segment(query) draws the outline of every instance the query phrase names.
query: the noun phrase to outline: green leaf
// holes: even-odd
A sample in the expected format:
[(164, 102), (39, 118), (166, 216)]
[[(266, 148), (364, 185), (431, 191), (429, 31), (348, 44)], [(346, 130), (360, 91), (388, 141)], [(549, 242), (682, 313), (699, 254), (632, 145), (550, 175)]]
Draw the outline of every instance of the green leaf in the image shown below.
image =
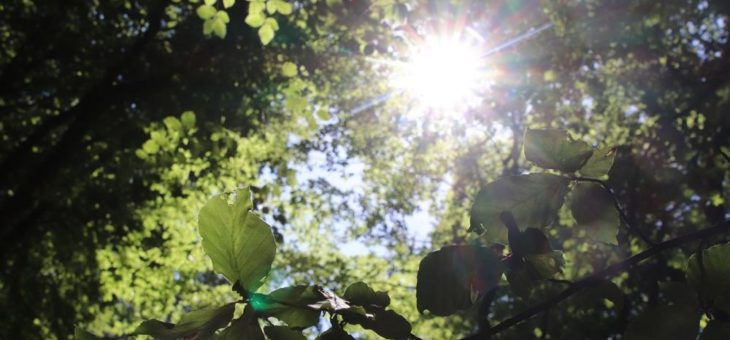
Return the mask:
[(178, 118), (173, 116), (169, 116), (164, 118), (163, 122), (167, 128), (170, 132), (175, 132), (182, 131), (182, 124)]
[(594, 151), (590, 158), (586, 161), (585, 165), (578, 171), (581, 176), (593, 178), (603, 178), (608, 174), (612, 167), (616, 153), (615, 147), (607, 147), (605, 148), (600, 148)]
[(260, 286), (270, 270), (276, 250), (276, 246), (273, 234), (270, 227), (256, 214), (248, 210), (252, 208), (249, 190), (238, 190), (231, 205), (224, 196), (212, 197), (201, 210), (199, 216), (199, 231), (202, 238), (202, 244), (205, 251), (212, 260), (214, 269), (225, 276), (232, 283), (239, 282), (247, 292), (253, 292)]
[(294, 330), (284, 326), (267, 326), (263, 329), (265, 333), (270, 340), (306, 340), (303, 334), (299, 331)]
[(226, 24), (230, 22), (230, 18), (227, 12), (222, 10), (217, 12), (216, 17), (218, 19), (224, 23), (226, 23)]
[(409, 322), (402, 316), (391, 310), (385, 310), (383, 311), (379, 311), (374, 314), (374, 318), (362, 324), (363, 328), (371, 329), (379, 335), (387, 339), (407, 339), (409, 336), (412, 328)]
[(661, 305), (646, 310), (634, 320), (629, 323), (622, 339), (629, 340), (662, 339), (685, 340), (692, 340), (696, 339), (699, 328), (699, 323), (701, 314), (697, 309), (684, 306), (671, 306)]
[(420, 313), (427, 309), (434, 315), (445, 316), (467, 308), (473, 304), (475, 294), (486, 292), (497, 286), (502, 274), (502, 265), (499, 257), (489, 248), (475, 246), (461, 245), (459, 246), (447, 246), (429, 254), (423, 258), (420, 264), (417, 277), (417, 306)]
[(205, 35), (209, 35), (213, 33), (214, 25), (214, 19), (209, 19), (205, 21), (203, 25), (203, 32)]
[(158, 152), (159, 150), (159, 146), (154, 140), (150, 139), (151, 140), (147, 140), (143, 145), (142, 148), (147, 154), (154, 154)]
[(293, 8), (292, 4), (286, 1), (277, 0), (277, 11), (283, 15), (288, 15), (292, 14)]
[(366, 284), (362, 282), (357, 282), (347, 287), (343, 296), (348, 301), (353, 304), (366, 307), (373, 306), (382, 309), (386, 307), (390, 304), (390, 299), (387, 292), (376, 292)]
[(226, 24), (221, 19), (217, 18), (213, 19), (213, 23), (212, 28), (214, 34), (220, 38), (225, 38), (226, 34)]
[(217, 330), (224, 327), (231, 321), (235, 307), (235, 303), (230, 303), (219, 307), (208, 307), (185, 314), (177, 324), (172, 324), (155, 320), (148, 320), (143, 322), (137, 327), (133, 333), (135, 335), (149, 335), (157, 339), (175, 339), (185, 337), (192, 337), (204, 339), (210, 336)]
[(251, 340), (264, 340), (264, 335), (260, 326), (254, 310), (249, 303), (244, 309), (243, 315), (231, 322), (230, 326), (222, 331), (218, 340), (238, 340), (242, 339)]
[(702, 263), (705, 271), (704, 280), (702, 278), (697, 254), (694, 254), (688, 259), (686, 272), (689, 285), (703, 296), (706, 303), (711, 303), (714, 307), (718, 308), (727, 313), (730, 313), (730, 260), (730, 244), (726, 243), (713, 246), (702, 251)]
[(209, 5), (200, 5), (196, 10), (197, 15), (203, 20), (207, 20), (213, 17), (216, 13), (217, 12), (215, 8)]
[(249, 13), (245, 19), (245, 23), (250, 26), (255, 28), (263, 25), (265, 21), (266, 17), (263, 13)]
[(263, 45), (267, 45), (273, 40), (275, 32), (271, 25), (265, 24), (259, 28), (258, 33), (258, 34)]
[(78, 327), (75, 327), (74, 335), (74, 339), (77, 340), (97, 340), (102, 339), (102, 338), (95, 335), (77, 326)]
[(286, 62), (281, 66), (282, 74), (286, 77), (292, 77), (296, 76), (298, 72), (297, 67), (297, 65), (291, 62)]
[(499, 215), (504, 211), (508, 211), (512, 213), (520, 229), (524, 230), (528, 227), (538, 228), (549, 225), (557, 216), (559, 210), (563, 203), (564, 197), (568, 189), (569, 180), (560, 176), (549, 174), (528, 174), (501, 178), (484, 186), (477, 195), (471, 210), (470, 230), (481, 233), (485, 231), (489, 242), (502, 243), (507, 243), (507, 231), (500, 221)]
[(552, 278), (557, 274), (561, 272), (564, 261), (562, 252), (558, 251), (552, 251), (549, 253), (532, 255), (524, 257), (528, 268), (534, 279), (539, 280)]
[(223, 4), (224, 8), (228, 8), (232, 7), (235, 3), (235, 0), (223, 0)]
[(275, 14), (277, 9), (276, 2), (276, 0), (268, 0), (266, 4), (266, 11), (271, 15)]
[(699, 340), (725, 340), (730, 339), (730, 322), (717, 320), (711, 320), (703, 330), (700, 335)]
[(259, 315), (275, 317), (286, 323), (289, 327), (304, 328), (315, 325), (319, 322), (320, 311), (329, 301), (328, 296), (324, 294), (323, 290), (317, 286), (305, 286), (301, 285), (278, 289), (267, 295), (259, 294), (251, 295), (250, 300), (251, 304)]
[(204, 1), (205, 5), (211, 6), (216, 5), (214, 4), (218, 1), (216, 0), (206, 0)]
[(196, 117), (194, 112), (190, 111), (186, 111), (182, 113), (181, 117), (181, 121), (184, 127), (189, 130), (195, 127), (196, 121)]
[(528, 129), (525, 135), (524, 150), (526, 158), (538, 166), (547, 169), (553, 169), (565, 172), (573, 172), (581, 168), (583, 165), (593, 153), (592, 149), (587, 143), (580, 141), (572, 140), (565, 131), (553, 129), (540, 130), (532, 129)]
[(609, 280), (602, 280), (592, 284), (582, 292), (576, 296), (579, 306), (586, 307), (591, 307), (595, 305), (602, 305), (604, 300), (610, 300), (613, 305), (614, 310), (619, 311), (623, 309), (625, 296), (622, 290), (612, 282)]
[(613, 244), (617, 244), (617, 235), (620, 224), (620, 220), (619, 213), (616, 209), (611, 195), (599, 185), (594, 183), (585, 183), (581, 182), (576, 185), (570, 196), (570, 207), (572, 215), (577, 223), (577, 227), (585, 231), (590, 239), (601, 242)]

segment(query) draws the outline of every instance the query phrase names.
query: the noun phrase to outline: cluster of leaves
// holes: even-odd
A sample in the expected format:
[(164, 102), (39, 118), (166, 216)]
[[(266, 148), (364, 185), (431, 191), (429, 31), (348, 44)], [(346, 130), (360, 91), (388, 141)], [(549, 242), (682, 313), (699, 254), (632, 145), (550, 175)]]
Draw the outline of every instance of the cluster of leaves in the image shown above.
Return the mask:
[[(258, 29), (258, 34), (261, 41), (264, 45), (268, 45), (273, 39), (276, 33), (279, 29), (279, 25), (277, 21), (273, 16), (277, 13), (284, 15), (290, 15), (293, 10), (293, 5), (285, 0), (254, 0), (248, 2), (248, 13), (245, 19), (245, 23), (250, 26)], [(197, 7), (196, 12), (200, 19), (204, 20), (203, 29), (204, 34), (209, 35), (214, 34), (220, 38), (225, 38), (227, 31), (227, 25), (230, 20), (227, 10), (236, 4), (236, 0), (204, 0), (204, 3)], [(222, 6), (222, 9), (216, 7), (219, 2)]]
[[(194, 338), (199, 339), (264, 339), (264, 334), (271, 340), (305, 339), (302, 330), (318, 324), (322, 313), (329, 313), (332, 327), (320, 335), (319, 339), (354, 339), (342, 328), (346, 324), (358, 325), (389, 339), (409, 339), (412, 328), (406, 319), (394, 311), (389, 309), (390, 299), (387, 292), (375, 291), (363, 282), (357, 282), (349, 286), (341, 297), (319, 286), (299, 285), (281, 288), (266, 294), (256, 292), (263, 284), (270, 271), (276, 252), (276, 242), (270, 226), (254, 211), (250, 191), (240, 190), (229, 196), (221, 195), (211, 198), (199, 213), (199, 232), (202, 238), (203, 249), (212, 261), (214, 270), (224, 276), (232, 285), (232, 289), (241, 295), (241, 299), (221, 306), (204, 308), (185, 314), (176, 324), (155, 320), (143, 321), (131, 335), (148, 335), (158, 339)], [(91, 333), (77, 329), (77, 338), (95, 338)], [(243, 313), (234, 319), (237, 304), (244, 304)], [(258, 319), (267, 320), (268, 325), (261, 329)], [(273, 324), (267, 318), (274, 318), (279, 321)]]
[[(597, 185), (613, 166), (613, 152), (609, 149), (593, 149), (586, 143), (570, 138), (565, 132), (557, 130), (527, 130), (524, 151), (526, 158), (541, 168), (555, 170), (561, 174), (537, 173), (501, 178), (484, 186), (477, 196), (471, 211), (471, 230), (482, 236), (468, 244), (446, 246), (427, 255), (421, 262), (418, 273), (417, 302), (419, 311), (441, 316), (447, 316), (470, 307), (499, 285), (503, 272), (514, 293), (525, 298), (529, 296), (534, 283), (553, 278), (560, 272), (563, 262), (561, 252), (553, 250), (543, 230), (553, 223), (574, 182), (578, 182), (570, 208), (580, 228), (584, 228), (598, 241), (615, 243), (617, 229), (620, 222), (619, 213), (606, 186)], [(663, 338), (696, 339), (703, 310), (712, 319), (702, 334), (701, 339), (721, 339), (730, 336), (728, 317), (730, 309), (730, 267), (726, 260), (730, 254), (730, 244), (720, 244), (691, 256), (686, 264), (687, 282), (661, 282), (662, 286), (670, 298), (670, 304), (654, 307), (645, 311), (628, 326), (625, 333), (627, 339)], [(583, 300), (595, 299), (595, 295), (608, 299), (620, 309), (623, 304), (623, 292), (611, 281), (596, 281), (593, 288), (582, 296)], [(588, 181), (594, 188), (580, 188), (581, 181)], [(506, 232), (500, 232), (499, 221), (504, 224)], [(509, 253), (505, 251), (505, 239), (509, 246)], [(669, 324), (666, 320), (678, 320)]]

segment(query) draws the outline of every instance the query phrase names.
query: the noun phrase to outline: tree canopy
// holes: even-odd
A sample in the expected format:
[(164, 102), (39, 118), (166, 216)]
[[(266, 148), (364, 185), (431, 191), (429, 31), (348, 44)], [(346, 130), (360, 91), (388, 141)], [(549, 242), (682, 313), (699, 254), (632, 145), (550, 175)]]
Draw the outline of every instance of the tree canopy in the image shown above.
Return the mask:
[(730, 338), (730, 218), (728, 200), (730, 192), (730, 2), (722, 0), (564, 0), (448, 1), (412, 0), (157, 0), (59, 1), (8, 0), (0, 4), (0, 228), (0, 337), (30, 339), (119, 337), (257, 339), (482, 339)]

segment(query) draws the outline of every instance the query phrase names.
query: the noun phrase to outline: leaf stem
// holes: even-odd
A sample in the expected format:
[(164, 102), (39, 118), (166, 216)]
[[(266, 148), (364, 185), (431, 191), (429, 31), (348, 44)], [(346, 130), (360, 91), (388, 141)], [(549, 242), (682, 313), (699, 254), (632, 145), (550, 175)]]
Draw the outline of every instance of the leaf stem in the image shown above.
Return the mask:
[(579, 292), (600, 280), (611, 277), (631, 268), (635, 265), (644, 260), (652, 257), (665, 250), (674, 248), (695, 240), (702, 240), (720, 233), (726, 233), (730, 231), (730, 219), (716, 226), (704, 229), (688, 234), (657, 244), (646, 250), (620, 262), (614, 264), (581, 279), (576, 281), (560, 293), (538, 304), (531, 306), (522, 312), (507, 319), (489, 329), (480, 331), (463, 339), (464, 340), (474, 340), (487, 338), (491, 335), (498, 333), (522, 322), (556, 305), (574, 294)]

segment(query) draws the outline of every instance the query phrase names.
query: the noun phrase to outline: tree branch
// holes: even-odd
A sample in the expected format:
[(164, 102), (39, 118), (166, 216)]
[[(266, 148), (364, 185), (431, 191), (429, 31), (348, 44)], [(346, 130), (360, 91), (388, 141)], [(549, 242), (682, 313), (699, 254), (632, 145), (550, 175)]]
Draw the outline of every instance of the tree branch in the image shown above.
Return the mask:
[(654, 242), (636, 226), (630, 223), (625, 211), (621, 206), (616, 195), (613, 191), (604, 181), (597, 179), (585, 177), (571, 176), (572, 180), (595, 183), (601, 186), (610, 196), (613, 202), (616, 209), (619, 213), (620, 220), (633, 232), (637, 235), (646, 243), (651, 246), (655, 246), (657, 244)]
[(613, 264), (602, 270), (574, 282), (566, 289), (557, 295), (536, 305), (531, 306), (522, 312), (503, 321), (490, 329), (481, 331), (465, 338), (462, 340), (470, 340), (483, 339), (516, 325), (556, 305), (571, 296), (591, 286), (596, 282), (606, 278), (614, 276), (624, 271), (629, 269), (640, 262), (656, 255), (665, 250), (674, 248), (696, 240), (701, 240), (718, 234), (730, 232), (730, 220), (722, 223), (716, 226), (678, 237), (658, 244), (623, 261)]

